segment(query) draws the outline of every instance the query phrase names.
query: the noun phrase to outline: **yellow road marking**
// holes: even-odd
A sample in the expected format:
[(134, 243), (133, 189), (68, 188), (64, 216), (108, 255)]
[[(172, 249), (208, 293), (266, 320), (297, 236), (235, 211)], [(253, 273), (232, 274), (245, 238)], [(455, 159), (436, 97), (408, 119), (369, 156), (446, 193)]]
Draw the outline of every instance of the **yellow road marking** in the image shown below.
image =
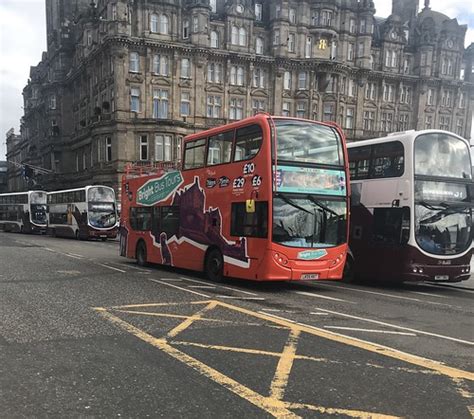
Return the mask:
[(167, 343), (165, 339), (158, 339), (113, 315), (105, 310), (99, 310), (100, 314), (117, 326), (140, 339), (163, 351), (167, 354), (189, 366), (201, 374), (216, 382), (235, 394), (243, 398), (258, 407), (276, 417), (285, 418), (300, 418), (286, 408), (283, 402), (263, 396), (257, 393), (196, 359), (174, 348)]
[[(169, 344), (184, 346), (190, 346), (202, 348), (207, 349), (218, 350), (232, 352), (243, 353), (276, 357), (281, 357), (282, 353), (278, 352), (274, 352), (261, 350), (250, 349), (248, 348), (232, 347), (216, 345), (210, 345), (191, 342), (173, 341)], [(340, 363), (337, 361), (331, 361), (325, 358), (317, 358), (304, 355), (294, 355), (295, 359), (302, 360), (307, 360), (317, 362)]]
[(333, 408), (327, 408), (319, 406), (314, 406), (309, 404), (293, 403), (285, 403), (286, 407), (290, 409), (305, 409), (319, 412), (325, 414), (333, 414), (346, 415), (354, 418), (375, 419), (394, 419), (399, 417), (393, 416), (380, 414), (361, 411), (356, 410)]
[[(180, 319), (189, 319), (191, 316), (164, 313), (146, 312), (130, 310), (125, 310), (115, 309), (114, 312), (119, 312), (129, 314), (134, 314), (146, 316), (159, 317), (173, 318)], [(202, 317), (198, 318), (196, 317), (193, 321), (198, 321), (213, 322), (220, 323), (235, 324), (235, 322), (229, 320), (211, 319)]]
[[(187, 303), (164, 303), (140, 305), (120, 306), (114, 308), (121, 312), (148, 315), (155, 315), (186, 319), (172, 330), (164, 338), (158, 339), (113, 315), (105, 308), (94, 308), (104, 317), (124, 330), (161, 350), (248, 401), (276, 417), (298, 417), (288, 409), (306, 409), (328, 414), (343, 414), (351, 417), (368, 418), (388, 418), (394, 417), (375, 413), (347, 409), (329, 408), (307, 404), (285, 402), (281, 400), (287, 385), (292, 366), (295, 359), (308, 359), (326, 362), (333, 362), (320, 358), (315, 358), (296, 355), (296, 346), (299, 335), (303, 332), (355, 347), (425, 368), (436, 373), (452, 378), (461, 396), (468, 398), (472, 396), (462, 389), (463, 379), (474, 380), (474, 374), (467, 371), (449, 367), (439, 362), (406, 353), (384, 346), (331, 332), (311, 326), (298, 323), (279, 317), (267, 315), (222, 302), (211, 300)], [(196, 321), (209, 321), (214, 319), (206, 319), (201, 317), (207, 312), (219, 306), (227, 308), (273, 324), (290, 331), (288, 340), (282, 353), (212, 345), (206, 345), (190, 342), (168, 342), (166, 338), (175, 337), (188, 328)], [(273, 356), (280, 358), (271, 387), (270, 396), (266, 397), (257, 393), (198, 360), (178, 350), (170, 345), (184, 345), (223, 350)], [(162, 313), (151, 313), (121, 310), (126, 307), (146, 307), (180, 305), (184, 304), (207, 305), (194, 315), (186, 316)], [(473, 406), (466, 406), (472, 415)]]
[(273, 380), (271, 384), (270, 396), (279, 400), (282, 400), (286, 388), (293, 363), (295, 358), (297, 342), (301, 331), (297, 329), (291, 329), (287, 342), (284, 348), (277, 366)]
[(250, 310), (223, 302), (219, 302), (219, 306), (228, 308), (232, 310), (262, 319), (266, 319), (270, 321), (290, 329), (297, 329), (306, 333), (310, 334), (355, 347), (399, 360), (433, 370), (451, 378), (462, 378), (474, 381), (474, 373), (447, 366), (440, 362), (407, 353), (385, 346), (342, 335), (315, 327), (287, 321), (280, 317), (268, 316), (262, 313), (254, 312)]
[(214, 308), (218, 305), (218, 301), (210, 301), (207, 306), (202, 309), (195, 314), (195, 315), (190, 316), (183, 322), (174, 328), (169, 332), (168, 331), (167, 337), (175, 337), (180, 333), (189, 327), (194, 321), (199, 320), (200, 320), (202, 315), (208, 311)]

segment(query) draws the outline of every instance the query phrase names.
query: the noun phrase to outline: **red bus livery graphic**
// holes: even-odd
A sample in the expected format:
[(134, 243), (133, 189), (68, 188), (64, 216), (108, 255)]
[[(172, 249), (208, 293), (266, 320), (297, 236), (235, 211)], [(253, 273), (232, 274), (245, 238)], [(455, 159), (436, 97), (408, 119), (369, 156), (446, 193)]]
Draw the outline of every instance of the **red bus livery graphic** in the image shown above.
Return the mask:
[(122, 181), (122, 198), (121, 255), (136, 259), (140, 265), (149, 262), (202, 271), (212, 280), (220, 280), (224, 276), (256, 280), (290, 280), (341, 279), (347, 250), (348, 220), (348, 175), (347, 156), (343, 134), (335, 125), (291, 118), (272, 117), (261, 114), (241, 121), (188, 136), (184, 139), (182, 166), (181, 170), (161, 164), (145, 167), (130, 166)]

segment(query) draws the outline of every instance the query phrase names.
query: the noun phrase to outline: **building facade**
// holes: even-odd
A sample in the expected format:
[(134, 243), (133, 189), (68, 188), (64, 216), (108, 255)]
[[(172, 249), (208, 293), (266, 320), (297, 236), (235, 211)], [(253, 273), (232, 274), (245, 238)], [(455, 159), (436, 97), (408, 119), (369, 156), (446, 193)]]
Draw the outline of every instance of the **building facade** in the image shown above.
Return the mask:
[[(179, 160), (181, 139), (187, 134), (249, 116), (259, 111), (339, 123), (350, 140), (378, 137), (390, 132), (411, 129), (442, 128), (470, 138), (474, 90), (474, 44), (464, 50), (465, 26), (431, 9), (427, 0), (419, 13), (418, 0), (393, 0), (392, 14), (387, 18), (377, 18), (373, 2), (366, 0), (99, 0), (96, 4), (89, 1), (46, 0), (48, 48), (38, 66), (31, 68), (30, 80), (24, 90), (25, 112), (21, 127), (20, 152), (12, 149), (8, 158), (46, 168), (54, 173), (42, 176), (40, 183), (47, 189), (60, 189), (101, 182), (119, 189), (121, 175), (127, 162)], [(18, 168), (10, 173), (10, 179), (19, 177)]]

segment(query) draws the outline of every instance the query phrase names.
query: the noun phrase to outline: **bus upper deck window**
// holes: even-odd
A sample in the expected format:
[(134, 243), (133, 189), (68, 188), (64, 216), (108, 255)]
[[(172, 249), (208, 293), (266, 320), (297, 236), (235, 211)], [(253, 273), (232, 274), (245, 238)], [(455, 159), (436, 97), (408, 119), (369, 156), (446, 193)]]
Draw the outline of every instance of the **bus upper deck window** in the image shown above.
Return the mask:
[(238, 129), (236, 133), (236, 140), (234, 157), (234, 161), (238, 161), (250, 159), (256, 155), (260, 149), (262, 143), (263, 137), (263, 133), (261, 127), (258, 125), (252, 125), (242, 128)]
[(215, 165), (225, 163), (229, 163), (231, 160), (232, 144), (234, 135), (234, 131), (228, 131), (214, 136), (209, 137), (208, 144), (207, 165)]
[(199, 139), (194, 141), (190, 141), (185, 144), (184, 161), (183, 165), (184, 169), (191, 169), (196, 168), (203, 167), (205, 162), (206, 139)]

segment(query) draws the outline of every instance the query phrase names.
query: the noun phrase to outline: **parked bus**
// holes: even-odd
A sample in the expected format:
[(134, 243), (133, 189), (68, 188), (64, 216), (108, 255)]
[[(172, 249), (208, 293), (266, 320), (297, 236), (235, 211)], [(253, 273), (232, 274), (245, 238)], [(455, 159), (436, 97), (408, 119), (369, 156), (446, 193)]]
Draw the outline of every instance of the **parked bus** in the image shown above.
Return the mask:
[(79, 239), (99, 238), (105, 241), (108, 238), (115, 238), (117, 235), (117, 214), (114, 190), (110, 187), (99, 185), (94, 185), (75, 189), (55, 191), (47, 193), (48, 213), (48, 231), (53, 236), (71, 237)]
[(150, 262), (205, 272), (209, 279), (219, 281), (225, 276), (254, 280), (296, 280), (341, 279), (347, 250), (348, 224), (348, 166), (344, 135), (336, 125), (291, 118), (273, 117), (263, 114), (185, 137), (183, 141), (182, 170), (157, 168), (154, 173), (145, 173), (143, 168), (132, 168), (122, 179), (121, 255), (136, 259), (140, 265)]
[(354, 258), (348, 258), (349, 271), (357, 277), (391, 281), (461, 281), (469, 278), (472, 240), (472, 210), (474, 201), (472, 172), (469, 145), (466, 140), (452, 133), (436, 130), (398, 132), (382, 138), (348, 143), (352, 195), (350, 248)]
[(0, 194), (0, 227), (6, 231), (30, 233), (37, 232), (44, 233), (46, 230), (46, 192), (40, 191), (29, 191), (27, 192), (21, 192)]

